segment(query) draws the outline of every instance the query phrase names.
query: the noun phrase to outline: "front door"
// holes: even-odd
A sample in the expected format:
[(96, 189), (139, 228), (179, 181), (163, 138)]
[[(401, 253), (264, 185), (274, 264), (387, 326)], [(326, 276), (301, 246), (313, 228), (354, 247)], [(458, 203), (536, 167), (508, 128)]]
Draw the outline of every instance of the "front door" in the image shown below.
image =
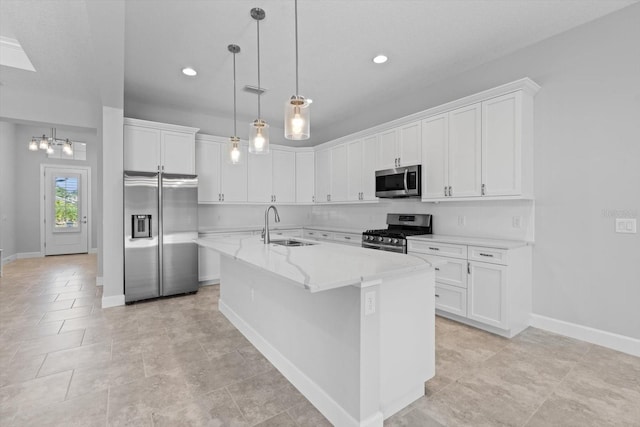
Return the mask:
[(44, 187), (45, 191), (44, 202), (45, 255), (53, 255), (83, 253), (88, 253), (88, 169), (82, 168), (44, 167)]

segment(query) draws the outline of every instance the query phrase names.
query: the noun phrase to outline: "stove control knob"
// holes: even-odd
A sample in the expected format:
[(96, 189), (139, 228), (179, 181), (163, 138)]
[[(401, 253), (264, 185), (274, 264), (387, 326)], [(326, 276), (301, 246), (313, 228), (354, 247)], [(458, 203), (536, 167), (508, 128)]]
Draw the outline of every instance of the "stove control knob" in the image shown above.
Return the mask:
[(398, 239), (396, 238), (394, 238), (392, 242), (393, 244), (397, 244), (398, 243)]
[(384, 241), (383, 240), (383, 237), (379, 237), (376, 239), (380, 242)]

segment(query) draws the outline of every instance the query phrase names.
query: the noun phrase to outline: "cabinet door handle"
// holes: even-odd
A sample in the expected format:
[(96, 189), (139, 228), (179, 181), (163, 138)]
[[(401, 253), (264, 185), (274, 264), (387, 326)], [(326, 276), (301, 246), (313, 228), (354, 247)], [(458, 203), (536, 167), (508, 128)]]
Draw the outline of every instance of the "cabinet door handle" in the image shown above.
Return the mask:
[(481, 186), (481, 195), (484, 196), (486, 191), (486, 188), (484, 182)]
[(449, 196), (452, 196), (452, 187), (450, 186), (448, 187), (449, 191)]
[(436, 247), (428, 247), (429, 249), (435, 251), (439, 251), (440, 249)]
[(221, 201), (221, 193), (219, 193), (218, 196), (218, 200)]
[(446, 198), (447, 194), (447, 186), (444, 186), (444, 195)]
[(312, 198), (312, 202), (315, 203), (315, 195), (313, 195)]
[(398, 161), (398, 166), (401, 166), (401, 159), (399, 156)]
[(224, 201), (224, 193), (222, 193), (222, 201)]
[(436, 271), (440, 271), (440, 268), (436, 267), (435, 270)]
[(471, 274), (470, 263), (469, 261), (467, 264), (467, 271), (469, 275)]
[(494, 255), (493, 254), (479, 253), (480, 256), (489, 257), (494, 257)]
[(344, 239), (349, 240), (351, 240), (351, 237), (347, 236), (344, 236)]
[(438, 298), (441, 296), (439, 294), (435, 294), (435, 297)]

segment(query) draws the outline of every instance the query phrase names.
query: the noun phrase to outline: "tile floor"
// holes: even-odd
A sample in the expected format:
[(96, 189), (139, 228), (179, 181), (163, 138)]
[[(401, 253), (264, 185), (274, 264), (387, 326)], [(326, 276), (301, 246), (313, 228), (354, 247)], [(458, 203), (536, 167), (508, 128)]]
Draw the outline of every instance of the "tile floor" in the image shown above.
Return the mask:
[[(96, 257), (92, 254), (19, 260), (6, 265), (0, 288), (0, 426), (326, 426), (331, 424), (217, 311), (218, 286), (205, 287), (194, 295), (101, 310), (101, 288), (95, 286)], [(439, 317), (436, 322), (437, 376), (425, 384), (426, 396), (384, 422), (386, 426), (640, 426), (640, 358), (531, 328), (510, 341)]]

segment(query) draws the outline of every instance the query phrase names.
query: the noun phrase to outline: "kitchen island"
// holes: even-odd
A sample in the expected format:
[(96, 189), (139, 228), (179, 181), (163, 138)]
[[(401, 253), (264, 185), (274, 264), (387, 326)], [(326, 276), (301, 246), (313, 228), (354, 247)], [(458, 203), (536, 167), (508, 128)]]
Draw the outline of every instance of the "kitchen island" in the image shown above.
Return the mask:
[(265, 245), (258, 236), (249, 237), (203, 238), (197, 240), (197, 244), (218, 251), (221, 256), (221, 275), (219, 309), (247, 338), (329, 421), (338, 426), (383, 426), (383, 421), (424, 394), (424, 383), (434, 375), (435, 365), (434, 330), (434, 270), (431, 264), (419, 257), (334, 244), (313, 242), (309, 245), (289, 247), (273, 243)]

